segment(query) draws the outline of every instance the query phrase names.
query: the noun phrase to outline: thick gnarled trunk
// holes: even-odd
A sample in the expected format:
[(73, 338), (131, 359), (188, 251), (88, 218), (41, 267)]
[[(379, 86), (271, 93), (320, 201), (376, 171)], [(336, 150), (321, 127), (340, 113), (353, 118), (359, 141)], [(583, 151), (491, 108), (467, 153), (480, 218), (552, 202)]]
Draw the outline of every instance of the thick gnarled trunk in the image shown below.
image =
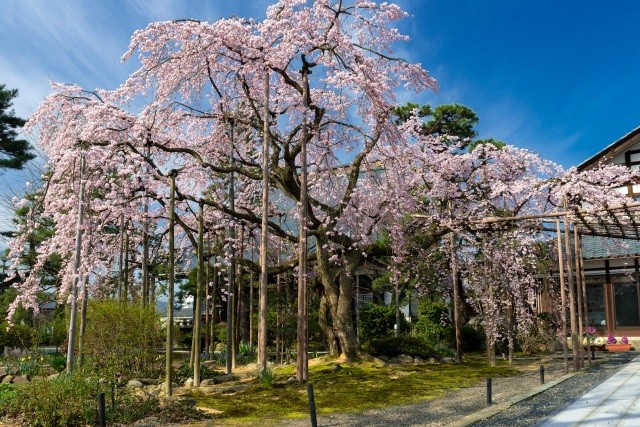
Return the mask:
[(342, 263), (339, 267), (332, 267), (328, 259), (328, 253), (320, 248), (317, 259), (316, 268), (323, 287), (323, 295), (320, 307), (319, 320), (320, 326), (327, 338), (329, 350), (332, 355), (340, 356), (348, 360), (356, 358), (358, 353), (358, 345), (353, 323), (353, 292), (355, 284), (355, 273), (361, 257), (358, 253), (350, 252), (345, 253), (342, 258)]

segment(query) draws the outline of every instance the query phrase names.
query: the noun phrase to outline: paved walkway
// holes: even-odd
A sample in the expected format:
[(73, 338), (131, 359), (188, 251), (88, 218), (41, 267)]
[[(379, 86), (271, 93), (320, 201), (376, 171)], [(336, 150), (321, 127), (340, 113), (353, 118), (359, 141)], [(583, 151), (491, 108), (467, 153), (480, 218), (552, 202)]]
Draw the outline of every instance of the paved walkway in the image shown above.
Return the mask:
[(605, 426), (636, 427), (640, 426), (640, 357), (637, 357), (622, 369), (607, 380), (541, 425), (541, 427), (595, 426)]

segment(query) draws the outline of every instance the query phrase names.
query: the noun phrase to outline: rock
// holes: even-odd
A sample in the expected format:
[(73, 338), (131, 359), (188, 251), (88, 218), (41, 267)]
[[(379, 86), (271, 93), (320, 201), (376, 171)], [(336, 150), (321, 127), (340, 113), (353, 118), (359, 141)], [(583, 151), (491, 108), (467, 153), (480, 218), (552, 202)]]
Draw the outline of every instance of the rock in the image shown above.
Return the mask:
[(424, 364), (425, 362), (425, 360), (419, 357), (415, 357), (414, 359), (414, 363), (419, 364)]
[(414, 360), (412, 356), (409, 356), (404, 354), (400, 354), (397, 358), (401, 364), (408, 364), (413, 363)]
[(296, 377), (291, 377), (287, 379), (287, 384), (296, 384), (298, 383), (298, 379), (297, 381)]
[(12, 375), (6, 375), (2, 380), (2, 384), (9, 384), (13, 382), (14, 378), (14, 376)]
[(127, 387), (132, 388), (139, 388), (143, 387), (143, 383), (136, 379), (131, 379), (133, 380), (128, 381), (126, 385)]
[(218, 410), (211, 408), (196, 406), (195, 409), (204, 412), (205, 414), (212, 415), (219, 415), (223, 413), (223, 411)]
[(437, 364), (439, 363), (437, 359), (434, 357), (430, 357), (427, 361), (427, 363), (432, 364)]
[(390, 364), (399, 364), (400, 362), (398, 358), (394, 357), (392, 358), (390, 358), (388, 362)]
[(454, 363), (454, 359), (450, 357), (444, 357), (441, 359), (441, 363)]
[(331, 368), (331, 372), (337, 372), (341, 370), (342, 368), (341, 364), (337, 364), (335, 365)]
[(140, 381), (143, 385), (147, 386), (150, 385), (154, 385), (158, 384), (158, 380), (157, 379), (149, 378), (139, 378), (138, 381)]
[(47, 379), (51, 380), (55, 379), (59, 377), (59, 373), (55, 373), (53, 374), (49, 374), (51, 375), (47, 376)]
[(160, 399), (159, 403), (160, 407), (165, 407), (169, 406), (173, 404), (179, 404), (191, 407), (195, 407), (196, 404), (196, 400), (192, 398), (180, 396), (165, 396)]
[(185, 380), (184, 385), (186, 387), (193, 387), (194, 382), (193, 378), (190, 377)]
[(236, 375), (230, 374), (226, 375), (223, 375), (217, 376), (213, 378), (215, 384), (220, 384), (225, 382), (236, 381), (240, 378)]
[(215, 384), (214, 380), (212, 379), (206, 379), (201, 381), (200, 386), (211, 386)]
[(256, 371), (258, 370), (258, 366), (257, 363), (250, 363), (246, 365), (246, 369), (252, 371)]
[(377, 367), (382, 367), (387, 366), (387, 362), (386, 362), (380, 358), (373, 357), (371, 361)]
[(28, 377), (25, 375), (20, 375), (22, 376), (17, 376), (13, 378), (13, 383), (16, 384), (21, 383), (25, 383), (29, 381)]
[(202, 362), (202, 365), (208, 368), (212, 369), (217, 366), (217, 362), (214, 360), (207, 360)]
[[(2, 383), (2, 380), (9, 374), (4, 373), (0, 373), (0, 383)], [(0, 367), (1, 370), (3, 368), (1, 367)]]
[(249, 388), (249, 385), (245, 384), (240, 384), (242, 385), (237, 385), (221, 387), (218, 391), (223, 394), (233, 394), (238, 392), (243, 391)]
[(391, 358), (385, 355), (381, 355), (377, 358), (387, 363), (389, 363), (390, 359)]

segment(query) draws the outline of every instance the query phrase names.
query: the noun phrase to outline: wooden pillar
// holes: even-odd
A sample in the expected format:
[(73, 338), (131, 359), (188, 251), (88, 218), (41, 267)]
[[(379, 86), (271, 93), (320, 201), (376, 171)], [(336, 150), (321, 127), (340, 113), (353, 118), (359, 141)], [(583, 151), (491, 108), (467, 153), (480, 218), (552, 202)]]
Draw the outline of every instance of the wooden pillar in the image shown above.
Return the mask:
[[(261, 372), (267, 369), (267, 300), (268, 276), (267, 271), (268, 267), (267, 262), (268, 238), (268, 211), (269, 189), (269, 140), (270, 136), (269, 121), (269, 74), (266, 70), (265, 75), (264, 103), (263, 141), (262, 154), (263, 158), (262, 167), (262, 200), (260, 254), (260, 262), (259, 303), (258, 342), (258, 368)], [(305, 137), (303, 129), (303, 138)]]
[(195, 303), (194, 323), (193, 332), (194, 339), (193, 344), (194, 349), (193, 384), (196, 388), (200, 386), (200, 359), (201, 349), (200, 345), (201, 339), (201, 322), (202, 300), (202, 290), (204, 279), (204, 223), (203, 218), (204, 214), (203, 207), (203, 202), (201, 199), (199, 202), (198, 229), (197, 258), (197, 271)]
[(173, 330), (173, 316), (174, 296), (175, 274), (175, 238), (174, 234), (175, 220), (175, 180), (177, 173), (176, 169), (170, 172), (170, 192), (169, 215), (169, 224), (168, 271), (169, 278), (168, 289), (167, 314), (166, 329), (167, 327), (166, 338), (165, 363), (165, 385), (167, 396), (172, 396), (172, 382), (173, 378), (172, 371)]
[[(582, 287), (582, 282), (580, 272), (580, 252), (577, 226), (573, 224), (574, 237), (573, 235), (574, 247), (575, 274), (577, 301), (578, 337), (579, 341), (578, 345), (579, 367), (584, 368), (584, 348), (582, 344), (582, 337), (584, 336), (583, 323), (583, 295), (581, 291)], [(588, 359), (589, 358), (588, 351), (587, 351)], [(587, 345), (587, 350), (589, 349)]]
[(564, 372), (566, 375), (569, 371), (568, 366), (568, 346), (567, 339), (566, 308), (567, 310), (566, 301), (566, 297), (564, 277), (564, 265), (562, 243), (562, 238), (560, 226), (560, 221), (556, 219), (557, 248), (558, 254), (558, 266), (560, 283), (561, 297), (561, 313), (562, 335), (563, 352), (564, 362)]
[(578, 336), (578, 332), (576, 318), (575, 290), (574, 283), (574, 277), (571, 256), (570, 233), (570, 225), (567, 215), (564, 218), (564, 230), (566, 258), (567, 264), (566, 266), (569, 302), (569, 308), (570, 320), (573, 363), (574, 365), (574, 371), (579, 370), (578, 349), (579, 345)]
[[(588, 304), (587, 295), (586, 280), (584, 268), (584, 259), (582, 245), (582, 237), (578, 235), (578, 241), (579, 257), (578, 255), (581, 280), (581, 291), (582, 295), (583, 307), (584, 325), (589, 326), (588, 315)], [(587, 354), (588, 365), (591, 365), (592, 363), (591, 357)]]

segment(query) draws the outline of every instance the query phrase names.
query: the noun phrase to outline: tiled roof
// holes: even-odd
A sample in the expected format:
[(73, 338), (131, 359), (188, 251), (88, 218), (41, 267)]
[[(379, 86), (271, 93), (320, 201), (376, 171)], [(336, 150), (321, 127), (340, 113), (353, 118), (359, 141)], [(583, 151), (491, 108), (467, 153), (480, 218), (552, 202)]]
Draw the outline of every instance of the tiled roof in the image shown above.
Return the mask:
[(627, 239), (618, 239), (587, 235), (583, 237), (583, 253), (585, 259), (620, 258), (640, 255), (640, 241)]

